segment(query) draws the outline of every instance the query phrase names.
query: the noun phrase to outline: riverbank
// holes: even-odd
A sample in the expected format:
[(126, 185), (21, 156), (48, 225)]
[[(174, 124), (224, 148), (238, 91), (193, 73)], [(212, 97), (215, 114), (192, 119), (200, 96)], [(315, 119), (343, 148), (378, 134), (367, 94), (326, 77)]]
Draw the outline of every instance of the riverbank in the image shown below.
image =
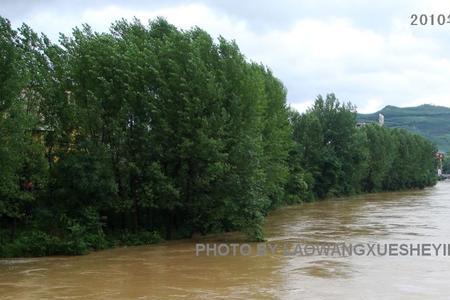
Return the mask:
[[(158, 232), (142, 231), (136, 233), (126, 231), (110, 234), (101, 234), (97, 236), (90, 237), (88, 244), (84, 239), (78, 245), (79, 240), (63, 240), (52, 237), (43, 232), (26, 232), (21, 234), (13, 243), (7, 244), (2, 244), (0, 253), (6, 254), (0, 258), (18, 258), (67, 255), (85, 255), (94, 252), (124, 247), (163, 244), (169, 241), (162, 238)], [(340, 201), (350, 201), (361, 198), (383, 197), (385, 195), (395, 195), (405, 193), (411, 193), (423, 190), (424, 189), (411, 189), (393, 192), (363, 193), (358, 195), (318, 199), (312, 201), (279, 207), (269, 212), (265, 219), (272, 217), (270, 215), (276, 215), (281, 211), (285, 211), (291, 209), (298, 211), (299, 208), (319, 202)], [(225, 232), (211, 233), (204, 235), (196, 234), (188, 238), (182, 238), (175, 240), (169, 240), (172, 242), (180, 241), (187, 242), (193, 241), (200, 242), (251, 242), (243, 232), (233, 231), (235, 232)], [(88, 245), (96, 245), (93, 248)]]
[(102, 233), (95, 235), (84, 235), (64, 237), (53, 236), (41, 231), (26, 231), (20, 233), (12, 242), (6, 243), (1, 243), (0, 248), (1, 258), (26, 257), (56, 256), (59, 255), (84, 255), (92, 252), (119, 247), (128, 246), (147, 245), (159, 243), (163, 240), (157, 232), (144, 231), (132, 232), (125, 231), (107, 235)]
[[(396, 299), (404, 297), (415, 299), (446, 298), (450, 264), (448, 257), (357, 257), (293, 256), (273, 255), (244, 257), (240, 256), (195, 256), (195, 240), (179, 240), (148, 246), (119, 248), (96, 252), (83, 256), (59, 257), (47, 257), (27, 259), (0, 260), (0, 296), (13, 299), (48, 299), (69, 298), (92, 299), (169, 299), (180, 298), (199, 299), (203, 298), (214, 299), (235, 298), (250, 299), (297, 299), (300, 293), (303, 299), (342, 299), (382, 297)], [(428, 242), (433, 243), (447, 242), (450, 234), (450, 204), (448, 197), (450, 190), (450, 182), (440, 182), (434, 187), (422, 190), (358, 195), (343, 199), (331, 199), (278, 209), (270, 213), (264, 226), (264, 231), (270, 243), (294, 242), (316, 244), (340, 241), (353, 244), (374, 242), (381, 243), (393, 242), (412, 243)], [(227, 234), (226, 241), (233, 241), (233, 234)]]

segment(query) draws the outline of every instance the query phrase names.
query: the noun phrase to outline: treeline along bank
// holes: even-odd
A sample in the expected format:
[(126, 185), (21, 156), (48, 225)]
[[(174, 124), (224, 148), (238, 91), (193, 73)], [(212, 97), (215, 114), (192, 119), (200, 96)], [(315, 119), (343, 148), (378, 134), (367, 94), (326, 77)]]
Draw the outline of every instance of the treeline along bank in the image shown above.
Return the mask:
[(74, 29), (71, 36), (62, 35), (56, 44), (43, 35), (39, 35), (26, 25), (14, 30), (9, 21), (1, 17), (0, 29), (0, 256), (79, 254), (116, 245), (150, 243), (158, 240), (188, 237), (195, 234), (240, 230), (256, 241), (263, 238), (262, 225), (265, 215), (276, 207), (329, 197), (353, 195), (358, 193), (420, 188), (435, 184), (435, 147), (422, 137), (400, 130), (393, 130), (373, 124), (357, 129), (355, 107), (338, 101), (334, 95), (318, 96), (313, 106), (301, 115), (286, 105), (286, 89), (266, 66), (248, 61), (234, 43), (221, 38), (216, 41), (199, 27), (183, 32), (160, 18), (144, 25), (137, 21), (119, 21), (111, 25), (110, 33), (96, 33), (87, 25)]

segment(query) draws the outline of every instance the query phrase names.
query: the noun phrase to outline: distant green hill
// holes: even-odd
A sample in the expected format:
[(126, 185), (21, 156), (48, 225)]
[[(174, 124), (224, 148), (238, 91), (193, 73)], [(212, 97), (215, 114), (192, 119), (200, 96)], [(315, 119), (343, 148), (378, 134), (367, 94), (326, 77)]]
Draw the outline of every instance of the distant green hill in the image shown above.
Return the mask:
[(393, 128), (403, 128), (426, 137), (436, 143), (440, 151), (446, 152), (450, 151), (450, 108), (431, 105), (420, 105), (422, 106), (403, 108), (392, 106), (387, 106), (378, 112), (371, 114), (358, 114), (358, 122), (377, 122), (379, 112), (385, 116), (385, 126)]

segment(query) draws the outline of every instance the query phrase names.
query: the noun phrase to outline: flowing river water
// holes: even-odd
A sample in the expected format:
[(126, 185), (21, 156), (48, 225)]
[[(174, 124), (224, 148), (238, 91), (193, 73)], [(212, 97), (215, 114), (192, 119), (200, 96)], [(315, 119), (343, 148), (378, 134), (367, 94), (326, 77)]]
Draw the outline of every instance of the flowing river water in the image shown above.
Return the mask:
[[(282, 251), (265, 255), (208, 256), (204, 254), (196, 255), (196, 243), (213, 243), (215, 238), (166, 242), (158, 245), (112, 249), (75, 257), (55, 257), (0, 260), (0, 299), (363, 299), (450, 299), (450, 255), (429, 256), (317, 255), (286, 255)], [(440, 183), (435, 187), (419, 191), (362, 195), (345, 199), (329, 200), (282, 208), (272, 213), (267, 219), (265, 230), (268, 243), (280, 246), (293, 243), (312, 244), (343, 242), (351, 244), (366, 243), (395, 243), (416, 244), (421, 243), (450, 244), (450, 181)], [(225, 235), (220, 238), (231, 241), (235, 236)]]

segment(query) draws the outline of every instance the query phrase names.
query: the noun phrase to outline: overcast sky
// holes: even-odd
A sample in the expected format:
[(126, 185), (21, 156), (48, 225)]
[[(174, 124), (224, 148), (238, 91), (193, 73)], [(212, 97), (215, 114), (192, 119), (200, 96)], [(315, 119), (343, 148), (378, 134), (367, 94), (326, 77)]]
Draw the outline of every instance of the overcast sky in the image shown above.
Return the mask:
[(302, 111), (311, 104), (317, 95), (334, 92), (341, 101), (349, 101), (357, 105), (359, 111), (365, 113), (377, 111), (386, 105), (413, 106), (426, 103), (450, 106), (450, 25), (410, 26), (410, 14), (450, 14), (450, 0), (369, 1), (359, 0), (328, 1), (314, 0), (240, 1), (228, 0), (169, 1), (149, 0), (145, 1), (123, 0), (101, 1), (46, 1), (0, 0), (0, 15), (8, 18), (17, 28), (23, 21), (37, 31), (43, 32), (56, 41), (59, 32), (70, 33), (72, 28), (83, 23), (89, 23), (96, 31), (107, 31), (111, 22), (120, 18), (130, 19), (135, 16), (145, 22), (161, 15), (179, 28), (187, 29), (196, 25), (204, 29), (215, 37), (221, 35), (228, 39), (234, 39), (248, 59), (268, 65), (277, 77), (283, 81), (288, 90), (288, 101), (292, 107)]

